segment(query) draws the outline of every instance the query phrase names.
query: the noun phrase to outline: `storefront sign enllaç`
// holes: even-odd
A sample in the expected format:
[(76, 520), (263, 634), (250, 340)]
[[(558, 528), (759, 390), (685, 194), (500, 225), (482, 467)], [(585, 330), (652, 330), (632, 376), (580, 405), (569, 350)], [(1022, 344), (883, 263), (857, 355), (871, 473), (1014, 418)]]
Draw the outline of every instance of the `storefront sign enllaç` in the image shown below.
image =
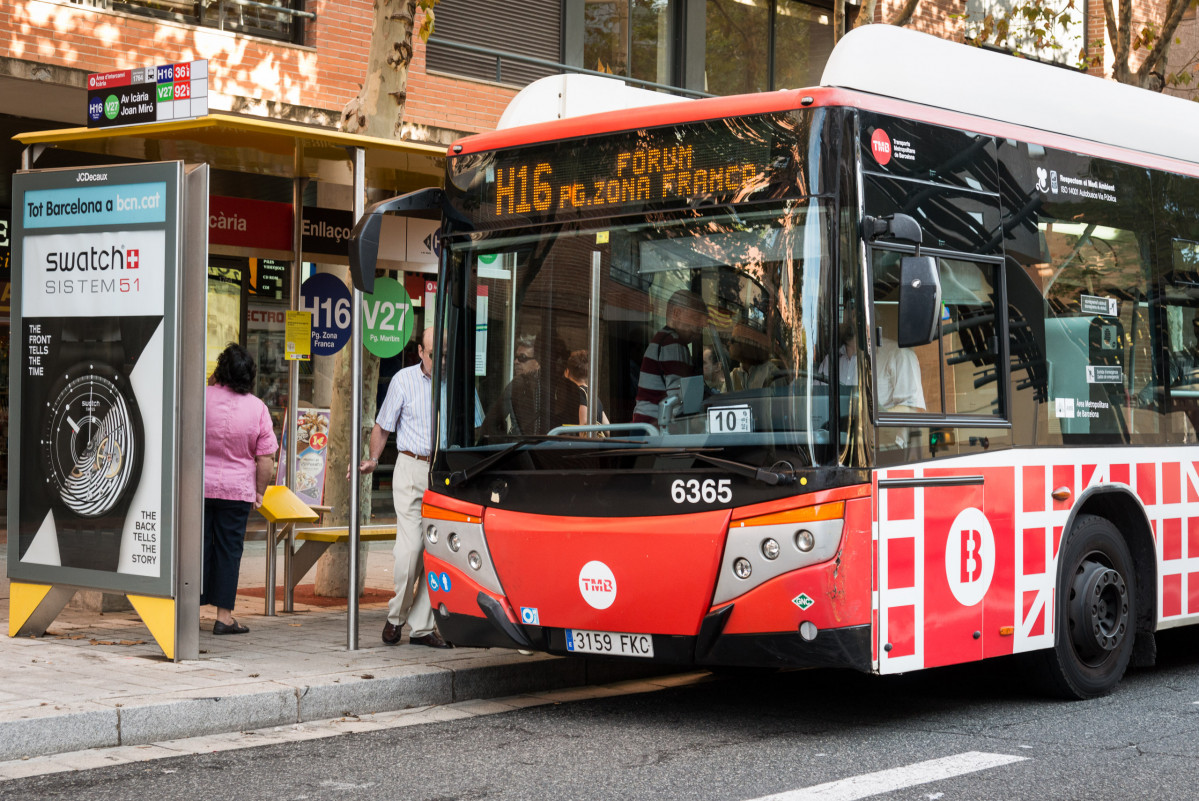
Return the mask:
[[(280, 251), (292, 251), (293, 215), (290, 203), (213, 195), (209, 200), (209, 245)], [(384, 220), (379, 257), (383, 261), (433, 264), (437, 260), (432, 246), (437, 226), (436, 222), (389, 216)], [(347, 257), (349, 235), (353, 227), (352, 212), (345, 210), (306, 206), (303, 211), (302, 247), (306, 254), (321, 254)]]

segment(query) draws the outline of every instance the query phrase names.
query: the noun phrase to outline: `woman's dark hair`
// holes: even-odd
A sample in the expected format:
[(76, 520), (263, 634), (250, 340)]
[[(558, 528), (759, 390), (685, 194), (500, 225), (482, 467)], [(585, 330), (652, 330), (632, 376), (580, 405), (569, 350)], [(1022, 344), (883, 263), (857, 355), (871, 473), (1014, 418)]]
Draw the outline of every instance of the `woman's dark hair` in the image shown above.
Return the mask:
[(252, 390), (257, 370), (254, 360), (248, 351), (240, 345), (235, 343), (230, 343), (218, 357), (214, 375), (217, 383), (231, 389), (240, 394), (247, 394)]

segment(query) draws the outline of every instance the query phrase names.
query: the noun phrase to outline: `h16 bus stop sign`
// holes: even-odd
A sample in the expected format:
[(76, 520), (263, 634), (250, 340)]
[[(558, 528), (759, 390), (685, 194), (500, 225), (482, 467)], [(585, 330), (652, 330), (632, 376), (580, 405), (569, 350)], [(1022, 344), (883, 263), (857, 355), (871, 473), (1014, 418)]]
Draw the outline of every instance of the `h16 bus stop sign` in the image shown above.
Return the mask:
[(349, 290), (337, 276), (327, 273), (316, 273), (303, 282), (300, 293), (299, 309), (312, 313), (312, 356), (328, 356), (336, 354), (351, 340), (351, 295)]

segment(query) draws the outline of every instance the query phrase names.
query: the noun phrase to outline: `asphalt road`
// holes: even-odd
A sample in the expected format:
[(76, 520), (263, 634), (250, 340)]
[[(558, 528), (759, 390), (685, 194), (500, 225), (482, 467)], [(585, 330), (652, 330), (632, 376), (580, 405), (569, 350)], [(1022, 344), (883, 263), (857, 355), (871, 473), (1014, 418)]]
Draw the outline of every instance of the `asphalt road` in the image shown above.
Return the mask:
[(666, 691), (550, 705), (464, 720), (53, 775), (0, 783), (0, 798), (141, 799), (175, 797), (206, 799), (514, 799), (759, 799), (778, 793), (778, 800), (870, 798), (903, 799), (1189, 799), (1199, 797), (1199, 631), (1159, 634), (1159, 667), (1130, 673), (1114, 695), (1094, 701), (1070, 703), (1043, 699), (1028, 687), (1015, 660), (887, 678), (828, 671), (736, 675)]

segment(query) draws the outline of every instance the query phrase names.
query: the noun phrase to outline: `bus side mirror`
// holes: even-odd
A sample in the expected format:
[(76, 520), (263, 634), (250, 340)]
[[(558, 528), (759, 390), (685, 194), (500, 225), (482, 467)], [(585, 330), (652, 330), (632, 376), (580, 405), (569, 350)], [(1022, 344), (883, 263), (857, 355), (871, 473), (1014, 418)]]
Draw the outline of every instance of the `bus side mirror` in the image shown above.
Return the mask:
[(912, 347), (926, 344), (938, 338), (942, 295), (936, 258), (926, 256), (909, 256), (901, 258), (898, 309), (897, 343), (899, 347)]
[(349, 257), (351, 278), (355, 289), (367, 294), (373, 291), (384, 214), (395, 213), (400, 216), (440, 219), (445, 198), (444, 191), (439, 188), (427, 188), (373, 204), (356, 223), (349, 239)]

